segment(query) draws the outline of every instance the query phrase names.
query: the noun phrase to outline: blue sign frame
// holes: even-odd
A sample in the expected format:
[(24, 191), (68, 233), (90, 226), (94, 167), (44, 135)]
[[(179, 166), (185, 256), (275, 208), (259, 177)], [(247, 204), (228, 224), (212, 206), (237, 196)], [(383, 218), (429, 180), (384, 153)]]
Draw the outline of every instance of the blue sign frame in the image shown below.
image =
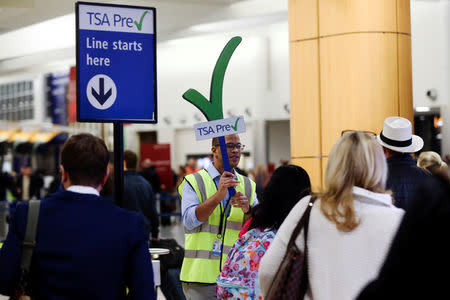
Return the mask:
[[(139, 123), (157, 123), (157, 105), (156, 16), (156, 9), (151, 7), (85, 2), (77, 2), (75, 7), (76, 15), (76, 57), (77, 99), (77, 122)], [(117, 7), (117, 15), (128, 9), (145, 11), (141, 17), (117, 19), (118, 24), (127, 25), (135, 31), (95, 29), (93, 25), (89, 29), (81, 22), (84, 29), (80, 29), (80, 9), (82, 5), (92, 7), (99, 7), (113, 13)], [(89, 13), (92, 23), (97, 22), (100, 27), (105, 27), (102, 22), (108, 21), (107, 26), (116, 22), (114, 13), (114, 21), (98, 13)], [(153, 21), (151, 34), (147, 32), (136, 32), (135, 26), (140, 31), (143, 26), (144, 17), (148, 12), (152, 15)], [(96, 49), (95, 44), (100, 45), (100, 49)], [(127, 48), (120, 48), (127, 43)], [(147, 23), (147, 30), (151, 29)], [(82, 61), (86, 55), (86, 61)]]

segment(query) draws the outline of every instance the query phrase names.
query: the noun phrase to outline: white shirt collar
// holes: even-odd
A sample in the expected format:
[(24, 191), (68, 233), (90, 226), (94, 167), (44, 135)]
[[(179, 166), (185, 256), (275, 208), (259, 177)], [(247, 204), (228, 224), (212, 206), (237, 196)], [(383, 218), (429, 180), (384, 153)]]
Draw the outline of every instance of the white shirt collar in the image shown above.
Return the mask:
[(91, 194), (99, 196), (99, 192), (94, 188), (90, 186), (74, 185), (72, 185), (67, 188), (67, 191), (84, 194)]
[(360, 187), (354, 186), (353, 189), (353, 194), (361, 197), (359, 200), (371, 202), (374, 202), (378, 204), (390, 206), (393, 206), (392, 202), (392, 198), (390, 194), (378, 193), (376, 193)]

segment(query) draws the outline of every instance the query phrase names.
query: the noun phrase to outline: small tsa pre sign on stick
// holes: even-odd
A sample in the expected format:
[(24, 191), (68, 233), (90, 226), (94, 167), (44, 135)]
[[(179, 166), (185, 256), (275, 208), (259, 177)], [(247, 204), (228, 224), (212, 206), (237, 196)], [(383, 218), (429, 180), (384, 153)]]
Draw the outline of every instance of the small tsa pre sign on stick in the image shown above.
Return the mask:
[(211, 139), (215, 137), (219, 137), (234, 134), (245, 132), (246, 130), (243, 116), (234, 117), (225, 119), (221, 119), (208, 122), (200, 123), (194, 125), (195, 133), (197, 140)]
[[(195, 89), (190, 89), (183, 94), (183, 98), (198, 108), (203, 114), (209, 122), (201, 123), (194, 125), (197, 140), (210, 139), (218, 136), (224, 169), (229, 172), (231, 171), (224, 136), (238, 133), (245, 132), (245, 125), (243, 116), (234, 117), (225, 119), (223, 118), (222, 95), (223, 84), (225, 72), (231, 57), (235, 50), (242, 40), (242, 37), (233, 37), (226, 45), (222, 51), (216, 63), (212, 77), (210, 91), (210, 101)], [(231, 197), (235, 194), (234, 188), (229, 188), (229, 193)]]

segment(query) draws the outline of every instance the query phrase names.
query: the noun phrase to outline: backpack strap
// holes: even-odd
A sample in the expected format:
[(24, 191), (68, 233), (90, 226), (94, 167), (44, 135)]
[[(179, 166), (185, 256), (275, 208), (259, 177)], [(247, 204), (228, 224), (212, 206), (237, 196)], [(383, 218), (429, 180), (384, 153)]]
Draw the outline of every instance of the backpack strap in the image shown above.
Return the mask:
[(29, 205), (27, 218), (27, 222), (25, 235), (22, 244), (21, 269), (22, 271), (29, 272), (33, 251), (36, 244), (36, 234), (39, 214), (41, 201), (39, 200), (30, 200)]

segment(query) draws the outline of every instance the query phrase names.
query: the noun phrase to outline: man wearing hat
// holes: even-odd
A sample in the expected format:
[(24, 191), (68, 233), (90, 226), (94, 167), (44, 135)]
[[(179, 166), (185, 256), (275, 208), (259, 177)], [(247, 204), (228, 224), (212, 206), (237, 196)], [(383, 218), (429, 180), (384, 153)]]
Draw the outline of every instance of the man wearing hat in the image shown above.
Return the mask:
[(395, 205), (400, 208), (406, 209), (410, 198), (415, 188), (425, 177), (429, 176), (428, 172), (416, 166), (411, 154), (416, 152), (422, 149), (424, 143), (421, 137), (412, 134), (412, 126), (410, 120), (400, 117), (388, 117), (384, 122), (384, 127), (379, 136), (377, 136), (377, 140), (381, 145), (387, 159), (388, 169), (387, 189), (391, 189), (394, 193)]

